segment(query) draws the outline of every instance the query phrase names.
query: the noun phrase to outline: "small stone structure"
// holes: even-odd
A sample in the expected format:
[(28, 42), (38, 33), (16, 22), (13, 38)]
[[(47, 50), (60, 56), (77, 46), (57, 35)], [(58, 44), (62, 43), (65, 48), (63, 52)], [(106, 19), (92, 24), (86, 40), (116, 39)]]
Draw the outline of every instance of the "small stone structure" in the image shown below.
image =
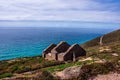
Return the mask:
[(72, 46), (67, 43), (68, 42), (61, 41), (58, 45), (54, 44), (52, 44), (42, 52), (44, 53), (42, 54), (43, 58), (50, 60), (66, 61), (70, 60), (73, 61), (77, 58), (81, 56), (85, 56), (86, 55), (86, 51), (81, 47), (77, 44), (72, 45)]

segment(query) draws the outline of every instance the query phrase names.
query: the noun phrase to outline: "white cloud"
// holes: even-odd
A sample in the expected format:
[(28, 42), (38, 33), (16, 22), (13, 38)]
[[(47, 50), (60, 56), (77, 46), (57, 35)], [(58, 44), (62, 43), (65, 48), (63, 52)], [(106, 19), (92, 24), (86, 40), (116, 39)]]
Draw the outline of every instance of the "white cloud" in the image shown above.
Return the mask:
[(79, 21), (83, 21), (100, 22), (119, 22), (120, 20), (120, 11), (114, 11), (114, 8), (115, 10), (117, 6), (118, 8), (118, 3), (111, 3), (103, 4), (99, 2), (97, 2), (93, 0), (30, 0), (1, 0), (0, 3), (0, 20), (65, 20), (63, 21), (67, 20), (71, 21), (72, 20)]

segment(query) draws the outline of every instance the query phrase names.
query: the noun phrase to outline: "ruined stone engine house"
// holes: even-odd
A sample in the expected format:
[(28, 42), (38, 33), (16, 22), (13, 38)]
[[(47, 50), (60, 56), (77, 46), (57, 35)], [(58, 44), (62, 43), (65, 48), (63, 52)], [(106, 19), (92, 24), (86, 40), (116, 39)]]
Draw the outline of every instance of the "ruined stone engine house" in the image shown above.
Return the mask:
[(61, 41), (60, 43), (56, 45), (57, 44), (52, 44), (47, 48), (44, 50), (42, 55), (43, 57), (44, 58), (48, 60), (55, 60), (62, 61), (66, 61), (70, 60), (73, 61), (77, 58), (82, 57), (80, 56), (85, 56), (86, 55), (86, 51), (81, 47), (79, 47), (81, 46), (77, 44), (73, 44), (72, 46), (67, 43), (68, 42)]

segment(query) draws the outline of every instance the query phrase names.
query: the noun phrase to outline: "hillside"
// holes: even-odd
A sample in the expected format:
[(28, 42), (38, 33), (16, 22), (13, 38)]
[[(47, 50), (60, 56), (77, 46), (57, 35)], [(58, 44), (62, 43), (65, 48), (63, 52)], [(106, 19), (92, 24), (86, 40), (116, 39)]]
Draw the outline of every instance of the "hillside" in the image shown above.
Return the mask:
[[(114, 31), (107, 34), (103, 35), (103, 43), (104, 45), (108, 44), (112, 42), (115, 42), (120, 41), (120, 29), (115, 31)], [(85, 48), (88, 47), (91, 47), (99, 45), (100, 39), (102, 37), (97, 37), (99, 38), (96, 38), (81, 45)]]
[[(68, 62), (50, 61), (46, 60), (40, 56), (34, 57), (29, 57), (16, 59), (4, 61), (0, 61), (0, 79), (7, 80), (57, 80), (61, 79), (76, 80), (106, 80), (105, 78), (103, 79), (103, 76), (110, 76), (115, 79), (116, 77), (116, 80), (120, 80), (118, 79), (120, 76), (118, 76), (120, 72), (120, 29), (113, 32), (107, 34), (103, 36), (103, 45), (100, 46), (99, 43), (100, 37), (92, 40), (83, 44), (82, 45), (86, 51), (87, 53), (88, 54), (84, 57), (81, 57), (77, 60), (74, 62)], [(112, 78), (108, 78), (109, 80)]]

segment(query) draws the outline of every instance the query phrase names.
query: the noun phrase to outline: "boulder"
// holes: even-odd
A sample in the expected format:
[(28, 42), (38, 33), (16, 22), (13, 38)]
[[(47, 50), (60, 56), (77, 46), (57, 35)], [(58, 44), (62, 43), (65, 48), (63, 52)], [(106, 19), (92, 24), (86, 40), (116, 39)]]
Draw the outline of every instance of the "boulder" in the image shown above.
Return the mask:
[(76, 78), (80, 75), (81, 71), (81, 66), (73, 66), (75, 67), (71, 67), (67, 68), (60, 72), (56, 72), (55, 74), (55, 78), (56, 77), (60, 79), (69, 79)]

